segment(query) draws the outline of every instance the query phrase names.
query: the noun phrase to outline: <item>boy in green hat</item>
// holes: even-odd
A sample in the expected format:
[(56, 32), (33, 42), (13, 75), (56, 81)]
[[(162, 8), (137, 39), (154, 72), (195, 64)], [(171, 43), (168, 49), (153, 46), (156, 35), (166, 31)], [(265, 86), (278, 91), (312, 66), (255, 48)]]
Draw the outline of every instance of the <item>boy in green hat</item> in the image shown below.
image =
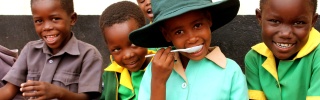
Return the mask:
[[(218, 47), (210, 47), (211, 39), (211, 32), (230, 22), (237, 14), (239, 7), (239, 0), (233, 0), (216, 1), (206, 0), (189, 0), (185, 1), (179, 0), (152, 0), (151, 3), (154, 16), (153, 23), (145, 26), (131, 33), (129, 37), (130, 39), (135, 45), (145, 47), (168, 47), (165, 49), (160, 49), (154, 57), (151, 64), (149, 64), (141, 82), (139, 94), (139, 100), (159, 99), (160, 100), (181, 100), (179, 99), (188, 100), (225, 100), (229, 99), (244, 100), (248, 99), (247, 87), (244, 74), (242, 72), (238, 64), (234, 61), (225, 57)], [(191, 53), (180, 52), (176, 53), (170, 52), (173, 45), (178, 49), (183, 49), (192, 47), (202, 45), (201, 49)]]

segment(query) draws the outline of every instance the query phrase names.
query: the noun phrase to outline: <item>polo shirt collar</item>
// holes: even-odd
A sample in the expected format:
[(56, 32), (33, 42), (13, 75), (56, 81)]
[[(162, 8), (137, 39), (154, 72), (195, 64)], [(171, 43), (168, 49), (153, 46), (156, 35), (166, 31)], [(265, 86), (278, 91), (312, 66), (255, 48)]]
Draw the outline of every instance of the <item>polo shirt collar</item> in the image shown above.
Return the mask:
[[(80, 51), (78, 45), (78, 41), (74, 35), (74, 34), (73, 32), (71, 38), (63, 48), (56, 54), (55, 54), (56, 56), (61, 55), (65, 53), (67, 53), (71, 55), (80, 55)], [(41, 49), (42, 48), (44, 53), (48, 54), (52, 54), (49, 49), (49, 48), (43, 40), (39, 40), (43, 42), (39, 44), (35, 44), (35, 48)]]
[[(213, 46), (215, 47), (211, 47), (210, 46), (209, 51), (212, 51), (208, 54), (207, 54), (205, 58), (206, 58), (211, 61), (218, 65), (220, 67), (224, 69), (225, 67), (226, 69), (227, 59), (224, 54), (223, 54), (218, 46)], [(175, 53), (175, 58), (174, 69), (187, 83), (187, 80), (186, 75), (181, 62), (179, 55), (179, 53)]]
[[(277, 72), (275, 59), (273, 54), (267, 46), (263, 43), (260, 43), (252, 47), (253, 50), (262, 55), (266, 57), (267, 58), (262, 65), (278, 82), (278, 76)], [(307, 55), (313, 51), (319, 44), (320, 42), (319, 37), (320, 39), (320, 34), (316, 29), (312, 28), (311, 32), (310, 30), (309, 38), (307, 42), (293, 59), (293, 60), (301, 58)]]

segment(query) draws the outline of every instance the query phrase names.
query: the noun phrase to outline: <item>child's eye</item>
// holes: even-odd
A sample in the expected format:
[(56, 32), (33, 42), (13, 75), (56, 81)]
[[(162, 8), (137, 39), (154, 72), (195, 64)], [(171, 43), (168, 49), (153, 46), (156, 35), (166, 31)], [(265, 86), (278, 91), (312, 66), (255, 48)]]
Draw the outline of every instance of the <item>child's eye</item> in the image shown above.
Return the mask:
[(144, 3), (145, 0), (140, 0), (140, 3)]
[(61, 18), (53, 18), (52, 21), (56, 21), (60, 19)]
[(198, 24), (195, 24), (194, 28), (197, 29), (201, 27), (203, 25), (200, 23), (196, 23)]
[(132, 44), (131, 45), (132, 47), (136, 47), (136, 45)]
[(272, 20), (268, 20), (271, 22), (277, 24), (281, 23), (280, 22), (279, 20), (271, 19)]
[(181, 30), (179, 30), (174, 33), (177, 35), (185, 33)]
[(42, 23), (44, 21), (40, 20), (35, 20), (34, 23)]
[(120, 50), (120, 48), (116, 48), (111, 51), (113, 52), (119, 52)]
[(299, 25), (304, 24), (306, 23), (302, 21), (298, 21), (293, 24), (295, 25)]

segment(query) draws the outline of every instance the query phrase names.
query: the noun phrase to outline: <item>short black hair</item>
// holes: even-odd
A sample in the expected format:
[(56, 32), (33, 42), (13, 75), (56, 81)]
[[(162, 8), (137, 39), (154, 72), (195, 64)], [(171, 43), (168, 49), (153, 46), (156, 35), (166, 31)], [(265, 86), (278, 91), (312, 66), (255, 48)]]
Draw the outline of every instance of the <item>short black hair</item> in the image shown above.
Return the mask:
[[(313, 13), (316, 13), (317, 7), (317, 0), (310, 0), (309, 4), (310, 2), (310, 5), (314, 6), (313, 7)], [(267, 0), (260, 0), (260, 9), (262, 10), (263, 3), (264, 5)]]
[(129, 20), (131, 18), (132, 18), (138, 22), (139, 28), (145, 25), (146, 24), (145, 21), (144, 15), (143, 13), (137, 4), (134, 3), (129, 1), (121, 1), (116, 3), (115, 3), (106, 8), (102, 13), (99, 20), (99, 25), (101, 30), (103, 31), (105, 27), (109, 27), (115, 24), (122, 23)]
[[(74, 7), (73, 0), (59, 0), (60, 4), (63, 10), (64, 9), (67, 13), (68, 15), (69, 13), (69, 15), (73, 13), (74, 11)], [(39, 0), (31, 0), (31, 4), (30, 2), (32, 8), (32, 4), (37, 1)]]

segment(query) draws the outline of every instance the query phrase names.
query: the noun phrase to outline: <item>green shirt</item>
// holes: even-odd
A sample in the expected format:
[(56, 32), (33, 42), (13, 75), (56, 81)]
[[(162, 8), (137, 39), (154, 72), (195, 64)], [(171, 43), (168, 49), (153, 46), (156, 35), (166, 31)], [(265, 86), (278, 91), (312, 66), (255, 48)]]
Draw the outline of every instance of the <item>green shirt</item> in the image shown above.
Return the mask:
[(320, 44), (320, 33), (314, 29), (310, 33), (308, 42), (306, 44), (299, 52), (296, 57), (292, 60), (280, 60), (278, 66), (278, 70), (276, 67), (275, 59), (271, 51), (267, 47), (263, 42), (252, 47), (252, 49), (246, 55), (245, 60), (246, 74), (249, 91), (250, 99), (256, 99), (261, 100), (265, 99), (276, 100), (298, 100), (313, 99), (320, 100)]
[[(239, 66), (236, 62), (232, 60), (227, 58), (223, 55), (218, 47), (217, 47), (212, 51), (204, 58), (198, 61), (191, 60), (189, 61), (185, 71), (182, 66), (178, 53), (175, 54), (175, 59), (176, 61), (174, 65), (174, 69), (168, 79), (166, 85), (166, 100), (248, 100), (247, 83), (246, 85), (245, 77), (241, 70)], [(139, 100), (150, 100), (151, 92), (151, 79), (152, 75), (151, 70), (151, 64), (149, 64), (141, 82), (139, 94)]]
[(120, 84), (119, 88), (118, 92), (119, 90), (119, 94), (120, 100), (138, 100), (138, 96), (140, 84), (142, 77), (145, 71), (144, 70), (140, 70), (136, 72), (132, 72), (131, 74), (131, 78), (132, 84), (134, 91), (130, 90), (129, 88), (124, 86)]

